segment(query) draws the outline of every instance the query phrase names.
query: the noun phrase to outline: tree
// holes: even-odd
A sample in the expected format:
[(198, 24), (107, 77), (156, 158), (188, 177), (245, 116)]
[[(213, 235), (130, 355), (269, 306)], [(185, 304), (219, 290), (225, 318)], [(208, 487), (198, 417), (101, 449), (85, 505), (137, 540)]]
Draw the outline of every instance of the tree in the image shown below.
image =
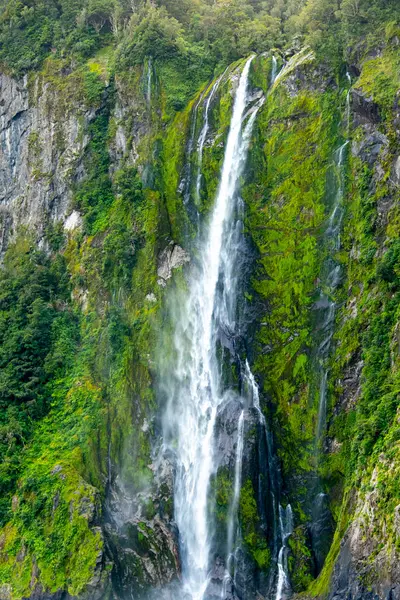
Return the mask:
[(86, 19), (87, 23), (93, 26), (97, 33), (99, 33), (107, 26), (110, 30), (112, 22), (112, 18), (116, 8), (115, 0), (89, 0), (86, 12)]
[(139, 12), (132, 15), (126, 37), (121, 46), (120, 51), (120, 59), (126, 63), (136, 64), (144, 62), (146, 56), (150, 56), (164, 60), (178, 52), (184, 50), (184, 31), (182, 25), (174, 18), (169, 16), (164, 7), (158, 8), (150, 4), (146, 4)]

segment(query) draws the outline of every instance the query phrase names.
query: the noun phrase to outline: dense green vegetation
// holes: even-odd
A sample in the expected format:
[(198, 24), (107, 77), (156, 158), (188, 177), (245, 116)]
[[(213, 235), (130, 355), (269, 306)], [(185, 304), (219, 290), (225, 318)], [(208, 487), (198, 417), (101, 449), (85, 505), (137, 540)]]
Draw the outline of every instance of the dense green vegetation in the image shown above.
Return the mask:
[(271, 552), (265, 535), (260, 529), (260, 519), (258, 513), (257, 505), (253, 485), (250, 479), (247, 479), (242, 486), (240, 500), (239, 516), (244, 537), (244, 544), (255, 561), (258, 567), (262, 571), (266, 571), (270, 567), (271, 559)]
[[(312, 468), (311, 447), (314, 442), (314, 413), (307, 410), (313, 390), (311, 352), (313, 342), (311, 308), (317, 290), (315, 283), (319, 275), (321, 250), (318, 240), (325, 217), (326, 180), (334, 149), (338, 142), (338, 115), (335, 108), (339, 99), (323, 90), (314, 93), (303, 89), (292, 99), (282, 87), (278, 87), (268, 99), (268, 105), (258, 121), (259, 135), (265, 142), (254, 146), (255, 180), (244, 192), (249, 205), (248, 228), (261, 256), (254, 278), (253, 289), (263, 300), (267, 308), (258, 337), (256, 365), (265, 380), (265, 392), (273, 394), (281, 420), (280, 449), (284, 471), (294, 468), (308, 470)], [(269, 353), (264, 351), (265, 346), (272, 348)]]
[(66, 58), (75, 66), (83, 63), (102, 48), (111, 45), (117, 48), (116, 63), (119, 70), (143, 63), (150, 56), (157, 65), (168, 87), (171, 77), (178, 78), (171, 90), (171, 100), (176, 108), (182, 108), (201, 83), (216, 70), (252, 52), (260, 53), (274, 47), (285, 48), (292, 44), (294, 38), (315, 48), (324, 59), (339, 64), (345, 53), (361, 36), (368, 35), (373, 39), (379, 29), (378, 25), (391, 21), (398, 1), (364, 0), (253, 0), (220, 0), (214, 3), (203, 0), (167, 0), (131, 2), (127, 0), (53, 0), (25, 1), (1, 0), (0, 31), (0, 61), (6, 69), (18, 74), (40, 67), (47, 57)]
[[(381, 117), (379, 129), (387, 135), (387, 147), (382, 147), (376, 164), (371, 167), (368, 155), (364, 158), (353, 154), (349, 156), (350, 169), (348, 176), (348, 201), (342, 251), (339, 256), (346, 274), (339, 299), (342, 303), (335, 335), (335, 350), (332, 360), (330, 437), (338, 441), (338, 448), (327, 456), (324, 473), (331, 486), (338, 522), (337, 532), (321, 576), (311, 588), (315, 595), (325, 592), (329, 584), (334, 562), (339, 552), (340, 541), (351, 519), (359, 519), (363, 527), (368, 531), (375, 549), (368, 559), (371, 563), (376, 552), (382, 551), (389, 562), (394, 542), (393, 511), (399, 502), (398, 467), (399, 354), (398, 349), (398, 322), (400, 306), (397, 276), (399, 265), (398, 240), (399, 236), (398, 193), (392, 179), (393, 159), (398, 155), (398, 141), (393, 134), (395, 95), (400, 83), (397, 68), (399, 58), (395, 38), (397, 29), (391, 24), (386, 27), (385, 50), (379, 58), (370, 58), (365, 61), (357, 86), (375, 102)], [(350, 506), (357, 490), (363, 502), (369, 494), (376, 495), (377, 506), (368, 517), (359, 507)], [(360, 387), (356, 390), (346, 390), (342, 379), (354, 368), (360, 368)], [(363, 125), (359, 124), (352, 134), (356, 144), (363, 139)], [(337, 476), (340, 472), (345, 491), (338, 496)], [(380, 539), (377, 530), (387, 530), (386, 539)], [(378, 169), (382, 169), (383, 177), (377, 176)]]
[(67, 369), (78, 341), (76, 334), (76, 316), (69, 305), (70, 287), (64, 258), (60, 256), (51, 261), (41, 252), (35, 250), (33, 244), (21, 240), (8, 250), (0, 277), (1, 294), (0, 357), (1, 452), (1, 523), (5, 523), (9, 517), (10, 497), (18, 477), (21, 451), (29, 442), (33, 429), (33, 422), (45, 416), (49, 409), (53, 382)]
[[(100, 523), (107, 476), (108, 428), (112, 427), (113, 462), (126, 466), (124, 477), (127, 485), (146, 486), (151, 477), (148, 438), (143, 434), (132, 436), (132, 397), (143, 408), (142, 418), (151, 413), (153, 400), (147, 358), (150, 334), (150, 321), (155, 309), (144, 297), (154, 288), (156, 235), (159, 209), (154, 192), (144, 190), (136, 168), (126, 164), (111, 174), (108, 143), (114, 124), (110, 114), (115, 99), (111, 91), (99, 107), (99, 97), (105, 90), (106, 83), (97, 74), (91, 88), (97, 94), (86, 96), (89, 106), (95, 104), (99, 110), (85, 132), (89, 139), (84, 157), (86, 177), (74, 187), (72, 206), (83, 213), (83, 228), (72, 236), (63, 230), (61, 223), (49, 224), (46, 234), (50, 252), (38, 251), (31, 233), (21, 229), (16, 241), (7, 251), (1, 273), (0, 323), (1, 451), (1, 502), (2, 552), (0, 562), (0, 585), (11, 586), (13, 598), (25, 597), (36, 583), (32, 576), (32, 564), (38, 565), (38, 582), (51, 592), (66, 588), (72, 595), (80, 593), (93, 575), (104, 542), (96, 526)], [(86, 79), (79, 76), (64, 80), (55, 61), (55, 69), (48, 61), (40, 76), (71, 111), (78, 94), (88, 91)], [(30, 153), (39, 164), (41, 156), (40, 136), (36, 133), (29, 138)], [(56, 102), (52, 108), (59, 118), (60, 103)], [(134, 460), (123, 460), (128, 453)], [(57, 143), (64, 144), (61, 134)]]
[[(73, 378), (73, 368), (77, 369), (76, 353), (82, 344), (79, 314), (71, 303), (71, 278), (67, 268), (65, 256), (57, 253), (51, 260), (42, 252), (37, 251), (30, 239), (21, 237), (7, 252), (1, 278), (1, 509), (0, 515), (3, 528), (3, 559), (0, 566), (0, 578), (3, 584), (13, 579), (16, 583), (14, 594), (23, 595), (29, 587), (32, 556), (39, 562), (42, 580), (48, 589), (58, 589), (68, 577), (71, 590), (79, 591), (90, 576), (93, 562), (98, 554), (100, 537), (90, 531), (82, 509), (86, 502), (88, 511), (96, 512), (96, 490), (81, 478), (79, 464), (91, 432), (100, 426), (98, 419), (102, 405), (99, 391), (80, 367)], [(14, 560), (24, 547), (24, 559), (15, 571)]]

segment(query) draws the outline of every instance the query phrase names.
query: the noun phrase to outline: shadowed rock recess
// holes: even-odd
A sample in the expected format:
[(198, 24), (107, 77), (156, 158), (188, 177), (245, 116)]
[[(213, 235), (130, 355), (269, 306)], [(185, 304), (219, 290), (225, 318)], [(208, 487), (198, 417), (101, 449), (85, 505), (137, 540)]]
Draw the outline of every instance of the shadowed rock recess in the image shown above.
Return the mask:
[(20, 0), (0, 1), (0, 600), (400, 600), (400, 6), (397, 0), (153, 0)]

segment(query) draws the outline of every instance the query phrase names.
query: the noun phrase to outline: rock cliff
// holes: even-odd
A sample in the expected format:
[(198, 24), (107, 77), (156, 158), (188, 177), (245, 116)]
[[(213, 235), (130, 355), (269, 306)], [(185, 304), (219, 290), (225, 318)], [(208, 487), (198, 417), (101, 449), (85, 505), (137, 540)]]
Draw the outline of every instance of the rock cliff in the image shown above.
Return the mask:
[[(77, 69), (49, 56), (41, 70), (22, 77), (0, 75), (0, 248), (5, 274), (0, 308), (11, 333), (10, 307), (24, 300), (17, 322), (25, 325), (13, 353), (41, 366), (29, 379), (38, 391), (12, 391), (16, 407), (24, 397), (31, 431), (18, 430), (16, 412), (0, 436), (5, 445), (0, 536), (0, 597), (5, 600), (126, 600), (130, 598), (173, 598), (182, 573), (181, 552), (173, 505), (175, 456), (163, 453), (163, 410), (166, 400), (161, 383), (165, 354), (171, 352), (172, 314), (179, 318), (179, 293), (185, 290), (187, 269), (199, 259), (196, 238), (199, 224), (208, 218), (216, 194), (229, 126), (232, 102), (244, 61), (240, 60), (197, 83), (182, 100), (171, 99), (171, 74), (154, 60), (115, 69), (113, 51), (108, 48)], [(363, 44), (347, 50), (347, 70), (336, 73), (312, 49), (266, 52), (255, 57), (250, 71), (251, 105), (259, 107), (241, 190), (240, 223), (245, 235), (238, 267), (240, 290), (237, 313), (240, 335), (226, 330), (219, 341), (222, 377), (239, 395), (247, 385), (242, 376), (245, 359), (251, 364), (259, 397), (245, 419), (238, 521), (241, 539), (235, 583), (226, 587), (226, 598), (234, 600), (275, 597), (280, 548), (286, 558), (287, 594), (336, 600), (400, 600), (399, 545), (400, 534), (399, 457), (399, 284), (400, 97), (398, 36), (389, 32), (379, 46)], [(225, 531), (233, 485), (241, 404), (233, 393), (232, 400), (216, 417), (217, 461), (210, 488), (210, 518), (216, 523), (208, 598), (215, 599), (225, 580)], [(290, 504), (294, 525), (284, 541), (281, 516)], [(46, 341), (35, 345), (36, 322)], [(50, 292), (40, 292), (44, 279)]]

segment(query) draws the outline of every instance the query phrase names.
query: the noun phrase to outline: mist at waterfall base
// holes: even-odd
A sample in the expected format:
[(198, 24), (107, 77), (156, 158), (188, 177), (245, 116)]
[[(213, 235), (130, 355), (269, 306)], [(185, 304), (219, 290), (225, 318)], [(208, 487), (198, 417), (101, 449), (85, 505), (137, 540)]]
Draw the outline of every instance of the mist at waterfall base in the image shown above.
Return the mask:
[[(255, 577), (256, 567), (243, 550), (239, 519), (239, 509), (242, 478), (251, 476), (251, 464), (257, 464), (256, 497), (263, 537), (275, 540), (272, 559), (277, 563), (279, 544), (278, 505), (274, 493), (278, 486), (272, 482), (269, 472), (266, 425), (260, 409), (256, 384), (245, 356), (245, 327), (238, 298), (243, 295), (248, 259), (243, 227), (243, 203), (240, 197), (240, 183), (243, 175), (254, 122), (265, 98), (249, 90), (249, 72), (254, 57), (250, 57), (242, 68), (235, 93), (230, 125), (216, 198), (208, 222), (201, 223), (188, 274), (184, 283), (170, 293), (168, 315), (169, 329), (165, 334), (165, 351), (159, 362), (160, 394), (166, 404), (163, 420), (163, 451), (174, 466), (174, 512), (179, 538), (182, 581), (169, 592), (164, 590), (163, 597), (193, 600), (242, 599), (256, 597), (258, 584), (265, 591), (276, 587), (275, 577), (259, 574)], [(221, 76), (205, 97), (201, 97), (194, 109), (194, 120), (202, 108), (203, 121), (197, 143), (195, 143), (196, 122), (192, 123), (189, 151), (197, 150), (197, 165), (201, 165), (203, 151), (210, 128), (209, 111), (221, 81)], [(215, 484), (220, 470), (229, 473), (231, 483), (230, 498), (225, 521), (221, 523), (216, 516)], [(191, 167), (185, 166), (186, 180), (182, 188), (185, 203), (190, 202), (192, 178), (195, 204), (199, 200), (201, 184), (201, 168), (191, 173)], [(277, 515), (268, 525), (267, 514), (275, 511)], [(250, 431), (255, 432), (249, 443)]]

